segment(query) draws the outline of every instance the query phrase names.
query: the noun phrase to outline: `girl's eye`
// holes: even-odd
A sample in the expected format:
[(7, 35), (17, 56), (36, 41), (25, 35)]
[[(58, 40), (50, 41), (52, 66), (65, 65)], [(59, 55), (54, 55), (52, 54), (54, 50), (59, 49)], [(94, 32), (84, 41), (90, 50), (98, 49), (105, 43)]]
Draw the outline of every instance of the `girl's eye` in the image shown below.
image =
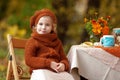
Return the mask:
[(41, 23), (39, 23), (39, 25), (44, 25)]
[(50, 26), (50, 24), (46, 24), (46, 26)]

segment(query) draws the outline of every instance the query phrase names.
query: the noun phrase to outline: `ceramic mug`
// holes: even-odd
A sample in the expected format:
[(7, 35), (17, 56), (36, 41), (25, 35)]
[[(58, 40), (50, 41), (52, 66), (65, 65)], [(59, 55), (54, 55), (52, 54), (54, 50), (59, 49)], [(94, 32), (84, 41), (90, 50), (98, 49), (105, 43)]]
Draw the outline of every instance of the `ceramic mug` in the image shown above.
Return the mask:
[(120, 28), (113, 28), (113, 33), (116, 34), (120, 34)]
[(113, 34), (115, 37), (115, 43), (119, 45), (120, 45), (120, 28), (113, 28)]
[(100, 44), (101, 42), (102, 46), (107, 47), (111, 47), (115, 45), (115, 42), (114, 35), (105, 35), (100, 39)]

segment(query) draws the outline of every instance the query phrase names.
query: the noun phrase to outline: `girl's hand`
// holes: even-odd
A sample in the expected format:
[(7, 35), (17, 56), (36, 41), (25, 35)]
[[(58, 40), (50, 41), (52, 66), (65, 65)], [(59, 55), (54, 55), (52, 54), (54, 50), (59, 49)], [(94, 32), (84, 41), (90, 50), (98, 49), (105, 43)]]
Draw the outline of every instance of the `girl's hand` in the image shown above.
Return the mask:
[(53, 61), (52, 60), (51, 65), (50, 67), (57, 72), (61, 72), (65, 71), (65, 65), (62, 63), (57, 63)]
[(58, 63), (57, 63), (53, 61), (52, 60), (50, 67), (57, 72), (59, 72), (57, 69)]
[(57, 66), (57, 71), (61, 72), (65, 71), (65, 65), (62, 63), (58, 63)]

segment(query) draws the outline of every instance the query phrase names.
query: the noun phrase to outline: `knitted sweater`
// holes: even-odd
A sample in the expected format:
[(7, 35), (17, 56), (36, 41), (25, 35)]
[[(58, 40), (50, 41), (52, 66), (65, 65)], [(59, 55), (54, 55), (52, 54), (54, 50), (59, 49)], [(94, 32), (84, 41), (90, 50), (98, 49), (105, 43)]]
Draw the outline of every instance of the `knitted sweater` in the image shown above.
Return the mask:
[(54, 70), (50, 68), (51, 61), (60, 62), (65, 64), (65, 71), (69, 71), (69, 63), (67, 58), (66, 55), (65, 55), (63, 50), (61, 41), (60, 41), (55, 33), (47, 34), (38, 34), (35, 32), (33, 32), (30, 39), (27, 42), (25, 48), (25, 60), (26, 64), (30, 67), (30, 73), (32, 73), (32, 70), (39, 69), (48, 69), (54, 71)]

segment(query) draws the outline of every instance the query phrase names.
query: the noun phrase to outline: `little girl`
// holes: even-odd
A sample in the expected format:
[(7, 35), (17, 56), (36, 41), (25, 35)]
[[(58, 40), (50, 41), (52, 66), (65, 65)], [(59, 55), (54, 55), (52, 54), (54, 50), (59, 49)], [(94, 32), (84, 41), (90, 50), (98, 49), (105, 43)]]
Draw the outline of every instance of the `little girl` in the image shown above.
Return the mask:
[(34, 15), (31, 17), (30, 22), (30, 26), (32, 30), (32, 33), (30, 38), (27, 43), (25, 47), (25, 60), (26, 64), (30, 67), (31, 79), (32, 80), (74, 80), (72, 76), (68, 73), (69, 69), (69, 63), (67, 58), (65, 54), (64, 53), (61, 41), (59, 39), (56, 33), (57, 21), (56, 17), (53, 12), (52, 12), (48, 9), (41, 9), (43, 10), (36, 11)]

